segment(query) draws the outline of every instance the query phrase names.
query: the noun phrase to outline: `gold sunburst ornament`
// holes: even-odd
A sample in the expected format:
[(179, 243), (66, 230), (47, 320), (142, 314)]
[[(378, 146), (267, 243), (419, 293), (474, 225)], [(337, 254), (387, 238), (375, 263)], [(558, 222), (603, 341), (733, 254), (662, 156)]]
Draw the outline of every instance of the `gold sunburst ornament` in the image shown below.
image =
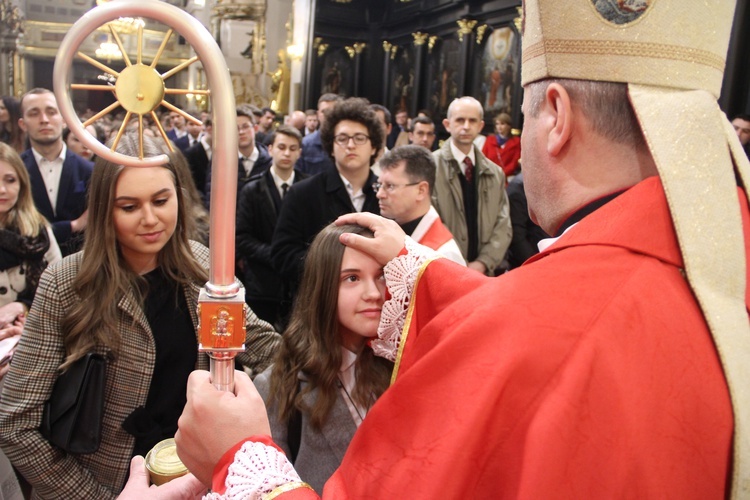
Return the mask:
[[(144, 158), (142, 137), (144, 129), (143, 118), (146, 114), (151, 116), (168, 148), (173, 152), (173, 148), (155, 112), (158, 107), (162, 106), (181, 115), (187, 120), (200, 126), (201, 122), (165, 100), (165, 94), (188, 94), (209, 95), (209, 90), (169, 89), (165, 87), (165, 80), (199, 60), (197, 55), (162, 74), (157, 71), (156, 67), (174, 31), (170, 28), (166, 33), (156, 54), (150, 64), (143, 63), (143, 24), (137, 26), (137, 51), (135, 64), (130, 60), (117, 30), (113, 25), (109, 24), (109, 30), (122, 55), (126, 68), (119, 72), (79, 51), (75, 55), (115, 78), (114, 91), (116, 102), (96, 114), (83, 123), (84, 128), (121, 106), (127, 112), (110, 150), (115, 151), (120, 139), (132, 119), (137, 119), (140, 135), (140, 159)], [(112, 85), (70, 84), (71, 90), (79, 90), (112, 92)]]

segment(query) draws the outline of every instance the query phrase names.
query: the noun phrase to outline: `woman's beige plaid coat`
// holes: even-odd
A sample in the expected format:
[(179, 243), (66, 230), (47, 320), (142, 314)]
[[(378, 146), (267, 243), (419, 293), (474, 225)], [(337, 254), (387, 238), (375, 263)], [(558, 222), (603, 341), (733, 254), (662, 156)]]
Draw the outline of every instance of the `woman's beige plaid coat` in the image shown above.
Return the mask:
[[(64, 351), (59, 326), (60, 321), (77, 299), (71, 288), (81, 262), (81, 253), (76, 253), (49, 267), (41, 278), (34, 303), (29, 314), (23, 336), (12, 362), (12, 367), (6, 378), (0, 405), (0, 445), (15, 466), (34, 487), (34, 498), (74, 498), (101, 499), (114, 498), (124, 486), (135, 438), (122, 429), (121, 423), (132, 411), (146, 403), (154, 365), (155, 354), (153, 337), (143, 311), (130, 296), (123, 297), (119, 303), (122, 345), (117, 360), (108, 361), (102, 439), (100, 449), (92, 454), (72, 456), (51, 445), (39, 433), (43, 404), (49, 397), (64, 357)], [(258, 374), (269, 364), (280, 339), (270, 325), (249, 312), (246, 318), (247, 330), (246, 351), (236, 359)], [(204, 283), (197, 283), (184, 289), (194, 324), (198, 324), (196, 308), (199, 289)], [(208, 266), (208, 248), (193, 242), (193, 252), (201, 265)], [(207, 355), (199, 353), (197, 368), (208, 369), (209, 362)]]

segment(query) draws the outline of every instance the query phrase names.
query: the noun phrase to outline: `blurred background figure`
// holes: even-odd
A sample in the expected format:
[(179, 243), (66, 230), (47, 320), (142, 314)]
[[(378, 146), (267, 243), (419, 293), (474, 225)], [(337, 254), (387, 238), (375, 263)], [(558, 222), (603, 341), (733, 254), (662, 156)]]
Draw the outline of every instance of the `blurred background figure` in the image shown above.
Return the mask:
[(512, 135), (512, 126), (510, 114), (505, 113), (501, 113), (496, 116), (494, 121), (496, 134), (488, 135), (481, 152), (490, 160), (500, 166), (507, 177), (514, 175), (519, 170), (519, 162), (521, 155), (521, 144), (520, 137)]
[[(11, 146), (0, 142), (0, 340), (20, 335), (25, 321), (25, 315), (31, 306), (41, 274), (48, 265), (59, 261), (62, 257), (51, 227), (35, 207), (32, 199), (29, 175), (19, 156)], [(9, 369), (12, 350), (0, 361), (0, 381)]]
[(9, 96), (3, 96), (0, 100), (0, 141), (10, 145), (20, 154), (25, 148), (25, 136), (24, 131), (19, 126), (18, 121), (21, 116), (20, 105), (18, 101), (14, 98)]

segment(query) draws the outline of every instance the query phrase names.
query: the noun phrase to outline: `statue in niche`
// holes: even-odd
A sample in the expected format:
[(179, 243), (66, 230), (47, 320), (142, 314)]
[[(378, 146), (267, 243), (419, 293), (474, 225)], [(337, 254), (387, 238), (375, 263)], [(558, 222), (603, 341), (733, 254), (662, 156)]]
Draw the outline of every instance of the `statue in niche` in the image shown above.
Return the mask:
[(283, 49), (278, 51), (278, 64), (277, 68), (273, 73), (269, 72), (268, 75), (272, 78), (271, 91), (275, 96), (271, 104), (271, 108), (277, 112), (285, 113), (288, 112), (290, 92), (290, 72), (285, 52)]
[(340, 93), (341, 77), (341, 73), (338, 67), (338, 63), (334, 62), (333, 66), (329, 70), (326, 75), (325, 79), (325, 83), (323, 93), (331, 93), (338, 94)]
[(250, 31), (252, 32), (246, 33), (249, 37), (248, 45), (241, 53), (242, 57), (249, 59), (253, 59), (254, 37), (254, 31)]

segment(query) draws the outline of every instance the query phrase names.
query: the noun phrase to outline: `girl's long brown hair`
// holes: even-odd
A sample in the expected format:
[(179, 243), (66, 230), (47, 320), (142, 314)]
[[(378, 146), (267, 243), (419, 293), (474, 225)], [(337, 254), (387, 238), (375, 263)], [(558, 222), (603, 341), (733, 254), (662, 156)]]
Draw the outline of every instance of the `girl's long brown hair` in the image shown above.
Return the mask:
[[(287, 423), (296, 409), (309, 415), (313, 428), (320, 430), (325, 422), (338, 395), (337, 378), (342, 364), (341, 345), (337, 309), (341, 264), (345, 247), (338, 239), (342, 233), (352, 233), (373, 237), (368, 229), (354, 225), (336, 226), (332, 224), (324, 228), (316, 237), (307, 254), (303, 276), (289, 326), (282, 336), (282, 342), (272, 371), (270, 389), (270, 402), (278, 403), (280, 420)], [(371, 349), (365, 348), (358, 357), (356, 364), (356, 384), (352, 397), (359, 406), (370, 408), (388, 386), (393, 363), (374, 355)], [(316, 389), (318, 393), (315, 403), (310, 407), (304, 404), (303, 397)], [(309, 383), (300, 392), (298, 375), (302, 371)]]

